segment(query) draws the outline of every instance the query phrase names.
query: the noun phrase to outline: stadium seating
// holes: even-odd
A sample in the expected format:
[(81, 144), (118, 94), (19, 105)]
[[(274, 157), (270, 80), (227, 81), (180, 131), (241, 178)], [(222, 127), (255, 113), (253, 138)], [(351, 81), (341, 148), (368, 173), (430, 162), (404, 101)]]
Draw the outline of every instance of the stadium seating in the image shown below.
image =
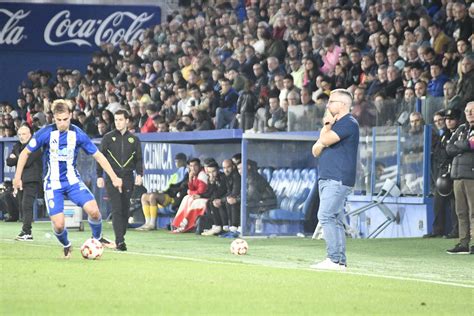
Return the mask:
[[(283, 234), (287, 233), (290, 234), (301, 231), (301, 226), (305, 218), (305, 214), (308, 210), (309, 202), (316, 192), (315, 185), (317, 178), (317, 171), (314, 169), (297, 169), (285, 168), (272, 170), (269, 168), (262, 168), (258, 171), (268, 180), (277, 197), (278, 208), (269, 210), (260, 216), (264, 224), (264, 228), (263, 233), (268, 235), (274, 233)], [(252, 230), (255, 221), (259, 215), (255, 214), (250, 214), (251, 228)]]

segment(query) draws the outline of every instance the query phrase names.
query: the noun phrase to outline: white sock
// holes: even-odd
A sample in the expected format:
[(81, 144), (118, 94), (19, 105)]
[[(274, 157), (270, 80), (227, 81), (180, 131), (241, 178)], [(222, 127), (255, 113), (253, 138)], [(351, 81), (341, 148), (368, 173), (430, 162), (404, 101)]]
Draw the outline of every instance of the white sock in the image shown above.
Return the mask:
[(223, 228), (224, 231), (229, 231), (229, 226), (228, 225), (224, 225)]
[(231, 232), (236, 232), (237, 231), (237, 227), (235, 226), (230, 226), (230, 228), (229, 228)]

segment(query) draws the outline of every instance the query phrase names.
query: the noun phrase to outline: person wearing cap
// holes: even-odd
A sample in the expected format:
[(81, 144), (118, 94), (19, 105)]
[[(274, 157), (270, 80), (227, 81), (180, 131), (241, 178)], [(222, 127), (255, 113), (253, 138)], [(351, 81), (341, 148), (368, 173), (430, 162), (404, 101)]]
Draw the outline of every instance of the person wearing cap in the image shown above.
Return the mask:
[(187, 158), (184, 153), (177, 153), (174, 158), (175, 165), (177, 169), (175, 173), (172, 174), (165, 189), (161, 191), (149, 193), (145, 193), (141, 196), (142, 208), (145, 219), (145, 223), (135, 230), (148, 231), (156, 229), (156, 224), (158, 209), (164, 208), (171, 205), (172, 209), (176, 211), (185, 195), (186, 195), (187, 183), (187, 173), (186, 162)]
[[(432, 160), (432, 179), (436, 182), (437, 178), (449, 173), (452, 160), (448, 155), (446, 151), (446, 146), (451, 136), (457, 128), (461, 112), (455, 109), (449, 109), (446, 111), (442, 110), (435, 113), (433, 121), (440, 137), (436, 139), (432, 147), (433, 149), (431, 160)], [(436, 187), (434, 191), (434, 219), (431, 233), (424, 235), (423, 238), (429, 238), (446, 236), (448, 238), (456, 238), (458, 234), (458, 223), (455, 211), (455, 202), (453, 192), (447, 194)], [(452, 226), (448, 229), (447, 224), (449, 215)]]

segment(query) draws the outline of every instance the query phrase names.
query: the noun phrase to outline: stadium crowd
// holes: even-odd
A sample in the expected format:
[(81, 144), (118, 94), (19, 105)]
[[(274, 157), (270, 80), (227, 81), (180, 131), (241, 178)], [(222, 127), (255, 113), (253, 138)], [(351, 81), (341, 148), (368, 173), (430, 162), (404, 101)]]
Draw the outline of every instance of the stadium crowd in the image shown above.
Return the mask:
[[(354, 1), (346, 0), (311, 1), (291, 0), (233, 1), (195, 1), (170, 15), (166, 22), (146, 30), (141, 39), (128, 44), (123, 41), (116, 46), (110, 43), (102, 43), (100, 52), (94, 53), (85, 73), (60, 67), (54, 75), (43, 70), (31, 71), (19, 89), (17, 104), (1, 102), (0, 136), (14, 136), (24, 120), (36, 129), (51, 122), (50, 104), (56, 98), (70, 99), (74, 110), (74, 123), (82, 127), (92, 137), (100, 137), (113, 128), (113, 113), (122, 108), (131, 111), (132, 117), (129, 130), (140, 133), (238, 128), (251, 132), (285, 131), (288, 127), (288, 113), (292, 106), (303, 105), (315, 108), (318, 119), (323, 117), (329, 91), (336, 88), (348, 88), (355, 94), (355, 101), (352, 111), (362, 128), (400, 124), (408, 126), (409, 113), (423, 112), (425, 122), (431, 122), (435, 111), (452, 107), (462, 113), (467, 102), (474, 99), (474, 63), (472, 30), (474, 7), (463, 2), (446, 0), (431, 1), (413, 0)], [(444, 99), (427, 115), (423, 108), (430, 98)]]

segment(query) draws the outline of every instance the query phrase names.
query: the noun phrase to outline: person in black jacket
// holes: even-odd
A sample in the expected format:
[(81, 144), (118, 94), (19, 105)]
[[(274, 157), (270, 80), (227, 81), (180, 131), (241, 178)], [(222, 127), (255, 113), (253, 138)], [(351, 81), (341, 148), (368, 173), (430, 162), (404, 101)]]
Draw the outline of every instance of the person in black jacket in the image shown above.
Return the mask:
[(455, 197), (456, 211), (458, 217), (459, 227), (459, 243), (452, 248), (446, 251), (450, 254), (474, 254), (474, 245), (469, 248), (469, 244), (474, 233), (474, 101), (470, 101), (465, 107), (466, 123), (459, 126), (449, 141), (446, 149), (449, 156), (454, 157), (451, 169), (451, 178), (454, 180), (453, 187)]
[(229, 229), (228, 222), (228, 218), (225, 205), (223, 201), (227, 193), (228, 188), (227, 187), (226, 178), (225, 174), (219, 171), (219, 165), (215, 162), (211, 162), (207, 167), (207, 172), (209, 176), (208, 189), (209, 194), (208, 195), (207, 208), (212, 218), (212, 226), (210, 230), (205, 231), (200, 235), (209, 236), (216, 235), (222, 232), (224, 224), (227, 226), (227, 230)]
[[(450, 109), (446, 111), (441, 111), (435, 112), (433, 120), (438, 129), (438, 133), (440, 137), (433, 145), (432, 160), (432, 177), (435, 182), (440, 177), (449, 174), (452, 158), (448, 156), (446, 149), (447, 143), (456, 129), (461, 115), (460, 111), (456, 109)], [(446, 235), (447, 238), (457, 238), (458, 234), (458, 223), (455, 211), (455, 200), (453, 192), (447, 194), (438, 188), (434, 189), (434, 219), (432, 232), (423, 236), (424, 238), (443, 237), (445, 230), (447, 215), (451, 214), (451, 220), (452, 226)]]
[[(116, 250), (123, 251), (127, 250), (124, 237), (127, 229), (130, 205), (130, 199), (135, 185), (141, 185), (143, 172), (142, 153), (140, 140), (134, 135), (127, 130), (130, 116), (128, 112), (124, 110), (119, 110), (114, 114), (114, 119), (116, 128), (104, 136), (101, 142), (101, 151), (110, 163), (114, 171), (123, 181), (123, 185), (121, 191), (114, 187), (108, 175), (104, 184), (103, 169), (97, 164), (97, 186), (102, 189), (105, 184), (112, 207), (112, 221), (116, 242)], [(134, 170), (136, 175), (134, 180)]]
[(221, 200), (225, 206), (227, 218), (223, 215), (222, 222), (223, 220), (223, 231), (226, 231), (228, 226), (229, 232), (233, 234), (237, 234), (238, 227), (240, 226), (241, 190), (241, 176), (237, 170), (235, 165), (232, 160), (223, 160), (223, 170), (225, 175), (225, 179), (227, 188), (227, 193)]
[[(26, 241), (33, 240), (32, 232), (33, 206), (35, 199), (39, 197), (42, 191), (41, 182), (42, 184), (42, 151), (40, 150), (32, 153), (27, 159), (21, 179), (23, 183), (22, 190), (18, 191), (17, 194), (18, 202), (20, 210), (20, 214), (23, 214), (23, 225), (22, 230), (15, 239), (21, 241)], [(18, 158), (21, 152), (26, 146), (33, 134), (33, 131), (28, 124), (24, 123), (18, 130), (19, 142), (14, 145), (12, 151), (6, 161), (8, 166), (12, 167), (17, 165)]]

